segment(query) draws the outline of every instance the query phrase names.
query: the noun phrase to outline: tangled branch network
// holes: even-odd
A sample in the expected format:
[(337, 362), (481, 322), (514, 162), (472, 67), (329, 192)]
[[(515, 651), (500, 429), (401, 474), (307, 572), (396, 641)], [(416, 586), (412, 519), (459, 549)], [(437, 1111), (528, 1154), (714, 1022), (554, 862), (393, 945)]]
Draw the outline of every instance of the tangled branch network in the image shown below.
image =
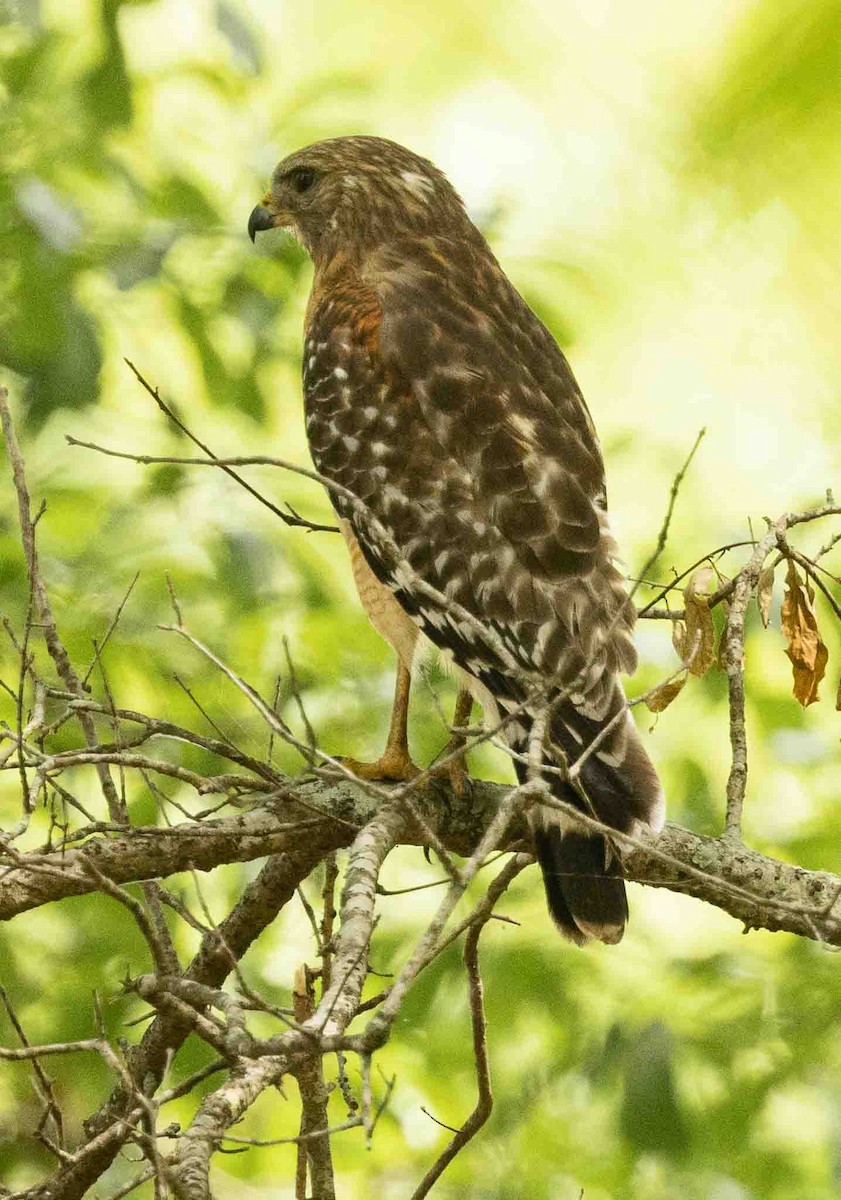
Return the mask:
[[(841, 532), (810, 558), (789, 541), (797, 527), (841, 514), (831, 495), (820, 507), (771, 520), (763, 536), (721, 546), (661, 586), (648, 578), (665, 547), (679, 488), (698, 442), (675, 480), (655, 548), (636, 583), (652, 591), (639, 616), (671, 622), (679, 666), (661, 684), (629, 702), (659, 711), (676, 698), (687, 679), (720, 665), (728, 680), (731, 759), (723, 834), (713, 839), (670, 824), (659, 837), (622, 835), (550, 795), (542, 776), (558, 769), (573, 786), (595, 743), (560, 768), (544, 763), (541, 735), (531, 739), (525, 782), (516, 787), (475, 781), (463, 797), (452, 793), (437, 763), (399, 787), (360, 780), (320, 746), (288, 657), (288, 684), (304, 733), (296, 734), (280, 710), (189, 629), (173, 586), (171, 636), (181, 638), (251, 704), (269, 739), (262, 757), (239, 748), (195, 701), (214, 737), (118, 704), (102, 667), (102, 649), (117, 633), (129, 587), (87, 669), (73, 661), (62, 638), (39, 562), (36, 532), (43, 508), (34, 513), (6, 392), (0, 388), (0, 407), (30, 594), (23, 628), (4, 624), (17, 661), (17, 679), (0, 683), (16, 718), (0, 730), (0, 765), (18, 794), (14, 816), (0, 833), (0, 917), (5, 919), (75, 895), (96, 894), (127, 909), (147, 947), (149, 970), (122, 985), (143, 1002), (151, 1019), (133, 1044), (110, 1040), (98, 1004), (92, 1010), (89, 1038), (33, 1046), (15, 1011), (14, 997), (0, 990), (15, 1042), (0, 1049), (9, 1070), (30, 1070), (42, 1112), (34, 1136), (55, 1158), (54, 1172), (24, 1192), (0, 1192), (26, 1200), (68, 1200), (85, 1195), (129, 1145), (139, 1157), (138, 1170), (112, 1194), (113, 1200), (152, 1180), (156, 1196), (210, 1200), (212, 1159), (218, 1153), (291, 1142), (297, 1146), (296, 1196), (327, 1200), (335, 1195), (332, 1140), (357, 1130), (370, 1144), (394, 1086), (379, 1070), (378, 1057), (418, 976), (446, 949), (461, 938), (476, 1071), (476, 1104), (415, 1188), (414, 1200), (427, 1195), (452, 1159), (486, 1122), (493, 1103), (479, 956), (480, 939), (489, 922), (509, 920), (495, 910), (513, 881), (531, 864), (524, 815), (535, 804), (559, 807), (571, 818), (610, 837), (631, 880), (688, 894), (722, 909), (749, 927), (783, 931), (841, 946), (841, 878), (767, 858), (742, 843), (741, 824), (747, 784), (748, 748), (745, 727), (745, 617), (752, 597), (766, 608), (776, 565), (786, 562), (788, 589), (783, 616), (800, 699), (813, 699), (825, 661), (814, 617), (815, 588), (839, 619), (838, 580), (822, 564)], [(383, 862), (399, 843), (427, 847), (442, 866), (442, 900), (386, 989), (371, 993), (369, 962)], [(313, 962), (298, 964), (288, 1005), (250, 987), (239, 963), (248, 949), (288, 904), (302, 903), (313, 932)], [(292, 529), (331, 531), (262, 495), (241, 473), (252, 465), (295, 472), (337, 490), (314, 472), (271, 457), (218, 457), (179, 420), (153, 387), (134, 372), (161, 410), (197, 446), (196, 458), (138, 455), (69, 438), (70, 444), (143, 464), (174, 463), (225, 471)], [(84, 1136), (72, 1146), (47, 1066), (54, 1055), (98, 1055), (112, 1075), (111, 1091), (83, 1122)], [(222, 921), (215, 924), (202, 901), (196, 911), (165, 882), (185, 870), (197, 873), (256, 859), (263, 864)], [(293, 1137), (260, 1144), (234, 1131), (259, 1097), (291, 1075), (300, 1095), (299, 1132)], [(212, 1050), (211, 1062), (186, 1078), (176, 1078), (173, 1061), (188, 1038), (200, 1039)], [(474, 617), (415, 577), (416, 586), (469, 622), (505, 661), (509, 651)], [(558, 681), (526, 677), (528, 706), (546, 715)], [(198, 949), (187, 963), (178, 954), (165, 912), (198, 935)], [(456, 730), (468, 749), (488, 740), (506, 750), (503, 725)], [(138, 788), (155, 801), (157, 818), (142, 825), (131, 821), (127, 799)], [(300, 755), (303, 771), (295, 778), (276, 769), (271, 748), (278, 740)], [(188, 1095), (196, 1100), (186, 1129), (167, 1121), (167, 1106)], [(723, 554), (741, 551), (747, 558), (730, 580), (716, 571)], [(184, 747), (207, 758), (205, 774), (182, 762)], [(720, 605), (727, 613), (716, 654), (712, 613)], [(167, 780), (195, 799), (186, 805), (166, 793)], [(319, 883), (316, 907), (301, 886), (312, 875)], [(343, 492), (362, 520), (375, 521), (355, 497)]]

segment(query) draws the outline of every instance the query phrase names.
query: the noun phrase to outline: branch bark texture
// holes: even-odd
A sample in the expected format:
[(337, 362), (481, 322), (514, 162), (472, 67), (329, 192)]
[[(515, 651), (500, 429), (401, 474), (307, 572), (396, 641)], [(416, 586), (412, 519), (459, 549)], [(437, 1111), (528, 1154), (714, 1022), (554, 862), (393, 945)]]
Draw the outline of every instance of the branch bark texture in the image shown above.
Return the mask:
[[(248, 813), (165, 829), (139, 827), (118, 835), (94, 835), (79, 849), (21, 856), (0, 878), (0, 919), (7, 919), (48, 902), (98, 891), (96, 881), (83, 867), (88, 858), (104, 876), (119, 884), (163, 877), (193, 868), (205, 872), (225, 863), (247, 861), (300, 848), (303, 841), (313, 865), (332, 850), (350, 845), (356, 832), (370, 822), (382, 802), (348, 780), (291, 782), (283, 804), (257, 805)], [(624, 852), (626, 878), (642, 884), (681, 892), (719, 907), (750, 928), (783, 931), (841, 946), (841, 885), (841, 876), (782, 862), (750, 848), (668, 824), (658, 838), (644, 835)], [(466, 856), (474, 851), (510, 787), (475, 780), (468, 796), (460, 799), (442, 783), (414, 801), (449, 851)], [(423, 832), (403, 821), (399, 840), (404, 844), (424, 844)], [(511, 845), (526, 833), (524, 824), (516, 824), (496, 850)]]

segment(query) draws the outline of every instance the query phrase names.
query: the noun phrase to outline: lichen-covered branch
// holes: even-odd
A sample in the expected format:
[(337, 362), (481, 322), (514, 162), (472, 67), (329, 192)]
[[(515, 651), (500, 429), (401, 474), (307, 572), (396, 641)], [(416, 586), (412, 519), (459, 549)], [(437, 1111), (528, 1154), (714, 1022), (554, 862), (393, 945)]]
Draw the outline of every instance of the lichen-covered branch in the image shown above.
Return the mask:
[[(350, 782), (309, 781), (290, 788), (282, 813), (258, 806), (249, 813), (166, 829), (134, 829), (121, 835), (91, 837), (83, 849), (33, 857), (23, 855), (0, 878), (0, 920), (46, 903), (99, 890), (82, 865), (86, 856), (114, 883), (166, 877), (192, 866), (203, 871), (228, 862), (247, 861), (307, 844), (313, 865), (331, 850), (351, 844), (354, 830), (369, 823), (380, 802)], [(649, 885), (679, 891), (718, 906), (752, 928), (784, 931), (841, 945), (841, 910), (825, 911), (841, 887), (841, 875), (785, 863), (742, 845), (736, 847), (669, 823), (656, 839), (641, 834), (638, 847), (624, 853), (627, 878)], [(460, 800), (441, 782), (440, 791), (418, 799), (424, 814), (452, 853), (467, 855), (473, 852), (510, 787), (474, 780), (469, 798)], [(422, 836), (405, 823), (400, 838), (406, 844), (421, 844)], [(516, 821), (504, 843), (509, 845), (526, 832)], [(304, 813), (308, 822), (303, 834), (293, 817)]]

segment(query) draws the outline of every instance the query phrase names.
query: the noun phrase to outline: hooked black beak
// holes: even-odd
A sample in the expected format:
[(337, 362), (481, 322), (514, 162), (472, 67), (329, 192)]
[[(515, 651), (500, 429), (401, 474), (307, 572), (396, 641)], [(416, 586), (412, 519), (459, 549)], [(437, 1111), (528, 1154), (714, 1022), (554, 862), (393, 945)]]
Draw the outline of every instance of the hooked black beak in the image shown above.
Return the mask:
[(273, 213), (262, 204), (258, 204), (251, 212), (248, 222), (248, 233), (252, 243), (255, 241), (256, 233), (270, 229), (275, 227), (275, 218)]

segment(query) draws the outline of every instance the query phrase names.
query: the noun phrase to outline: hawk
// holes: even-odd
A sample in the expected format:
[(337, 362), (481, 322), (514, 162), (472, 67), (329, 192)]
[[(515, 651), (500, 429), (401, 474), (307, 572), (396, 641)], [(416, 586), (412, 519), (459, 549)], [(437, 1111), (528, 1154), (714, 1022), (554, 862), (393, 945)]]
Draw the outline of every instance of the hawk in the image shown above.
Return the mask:
[[(617, 547), (609, 529), (603, 460), (591, 416), (566, 359), (553, 338), (510, 282), (452, 186), (431, 162), (388, 140), (357, 135), (321, 141), (296, 152), (276, 166), (269, 191), (248, 219), (249, 234), (278, 226), (290, 229), (314, 260), (314, 279), (306, 316), (303, 374), (306, 428), (315, 468), (334, 485), (330, 492), (350, 551), (359, 595), (375, 626), (394, 647), (401, 665), (388, 749), (377, 767), (384, 777), (408, 768), (405, 728), (409, 670), (420, 633), (446, 653), (488, 720), (501, 721), (521, 779), (526, 777), (532, 731), (546, 727), (543, 774), (554, 796), (616, 830), (659, 829), (664, 821), (663, 792), (628, 709), (619, 675), (634, 671), (633, 609), (616, 562)], [(551, 914), (562, 932), (575, 943), (619, 941), (628, 915), (621, 864), (610, 839), (559, 808), (535, 805), (528, 818)], [(578, 762), (575, 784), (565, 771)]]

